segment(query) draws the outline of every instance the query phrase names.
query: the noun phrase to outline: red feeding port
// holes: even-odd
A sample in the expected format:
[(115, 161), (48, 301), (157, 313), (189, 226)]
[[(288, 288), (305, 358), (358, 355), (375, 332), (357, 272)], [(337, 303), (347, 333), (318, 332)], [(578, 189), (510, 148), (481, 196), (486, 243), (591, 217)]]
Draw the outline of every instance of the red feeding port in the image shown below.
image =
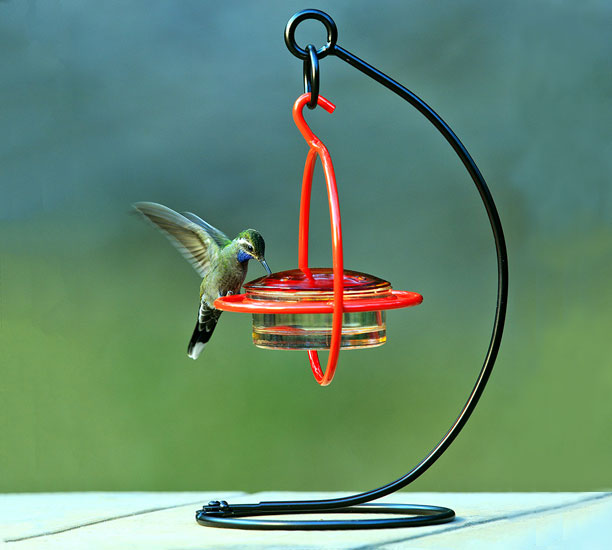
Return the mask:
[[(382, 345), (386, 340), (385, 310), (414, 306), (422, 303), (422, 296), (414, 292), (393, 290), (388, 282), (367, 274), (344, 270), (340, 210), (333, 164), (327, 148), (311, 131), (303, 117), (303, 109), (310, 99), (310, 93), (301, 95), (294, 104), (293, 113), (294, 121), (310, 147), (306, 160), (303, 178), (300, 209), (298, 269), (276, 273), (245, 284), (245, 294), (223, 297), (215, 300), (215, 307), (220, 310), (251, 313), (253, 317), (253, 341), (259, 348), (274, 349), (306, 350), (314, 376), (319, 384), (328, 385), (334, 377), (340, 349), (357, 349)], [(308, 247), (310, 204), (313, 170), (318, 155), (324, 171), (330, 210), (333, 268), (308, 268)], [(329, 350), (326, 370), (322, 371), (317, 352), (321, 349)], [(317, 104), (330, 113), (335, 109), (334, 105), (320, 95)]]

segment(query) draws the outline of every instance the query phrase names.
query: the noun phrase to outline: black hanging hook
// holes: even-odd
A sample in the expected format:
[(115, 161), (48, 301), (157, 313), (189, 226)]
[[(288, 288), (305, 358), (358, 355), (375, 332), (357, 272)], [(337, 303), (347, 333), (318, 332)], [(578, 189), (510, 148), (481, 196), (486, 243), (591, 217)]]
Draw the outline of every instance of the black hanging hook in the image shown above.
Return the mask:
[(306, 48), (308, 55), (308, 57), (304, 59), (303, 65), (304, 87), (304, 92), (312, 95), (307, 105), (309, 109), (314, 109), (317, 105), (319, 94), (319, 66), (318, 59), (315, 47), (310, 43)]
[(327, 43), (316, 51), (317, 59), (322, 59), (334, 50), (337, 41), (338, 33), (336, 25), (333, 19), (327, 13), (314, 9), (305, 9), (293, 15), (288, 22), (285, 31), (284, 36), (285, 44), (292, 54), (305, 61), (309, 55), (306, 49), (299, 47), (295, 40), (295, 31), (298, 25), (303, 21), (307, 19), (314, 19), (320, 21), (325, 25), (327, 32)]

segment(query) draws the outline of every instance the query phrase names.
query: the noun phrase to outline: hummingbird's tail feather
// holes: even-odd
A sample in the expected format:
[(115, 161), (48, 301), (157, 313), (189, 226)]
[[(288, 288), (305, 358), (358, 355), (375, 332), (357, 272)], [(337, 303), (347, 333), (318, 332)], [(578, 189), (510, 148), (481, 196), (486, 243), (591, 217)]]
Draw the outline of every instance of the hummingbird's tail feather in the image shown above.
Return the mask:
[(188, 356), (193, 359), (197, 359), (207, 343), (210, 339), (222, 312), (219, 310), (208, 307), (202, 300), (198, 313), (196, 324), (192, 336), (188, 345)]

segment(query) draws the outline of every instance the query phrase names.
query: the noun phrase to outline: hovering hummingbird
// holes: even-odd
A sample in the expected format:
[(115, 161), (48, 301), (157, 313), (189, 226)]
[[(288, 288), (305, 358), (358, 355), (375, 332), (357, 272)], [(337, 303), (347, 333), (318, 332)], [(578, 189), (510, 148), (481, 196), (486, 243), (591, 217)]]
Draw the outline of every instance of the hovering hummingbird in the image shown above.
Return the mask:
[(238, 293), (246, 277), (249, 260), (255, 259), (261, 263), (269, 275), (271, 272), (264, 258), (265, 244), (261, 234), (253, 229), (244, 230), (232, 241), (222, 232), (192, 213), (188, 212), (180, 214), (160, 204), (149, 202), (134, 203), (134, 208), (156, 225), (193, 266), (203, 279), (200, 286), (200, 301), (195, 328), (188, 346), (188, 356), (195, 361), (209, 340), (222, 312), (214, 307), (214, 301), (220, 297)]

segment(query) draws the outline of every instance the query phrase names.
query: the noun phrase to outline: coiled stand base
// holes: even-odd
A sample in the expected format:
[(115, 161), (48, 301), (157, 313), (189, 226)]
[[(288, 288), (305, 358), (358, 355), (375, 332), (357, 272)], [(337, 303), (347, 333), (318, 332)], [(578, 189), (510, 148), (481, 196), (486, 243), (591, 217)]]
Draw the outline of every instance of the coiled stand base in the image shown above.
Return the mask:
[[(288, 503), (282, 509), (270, 510), (265, 503), (250, 505), (240, 505), (233, 507), (224, 501), (214, 501), (196, 512), (196, 520), (200, 525), (224, 528), (263, 530), (339, 530), (393, 528), (433, 525), (452, 521), (456, 515), (452, 509), (435, 506), (407, 504), (365, 504), (340, 508), (319, 509), (306, 511)], [(402, 517), (388, 517), (371, 519), (285, 520), (243, 519), (250, 516), (297, 514), (377, 514), (398, 515)]]

